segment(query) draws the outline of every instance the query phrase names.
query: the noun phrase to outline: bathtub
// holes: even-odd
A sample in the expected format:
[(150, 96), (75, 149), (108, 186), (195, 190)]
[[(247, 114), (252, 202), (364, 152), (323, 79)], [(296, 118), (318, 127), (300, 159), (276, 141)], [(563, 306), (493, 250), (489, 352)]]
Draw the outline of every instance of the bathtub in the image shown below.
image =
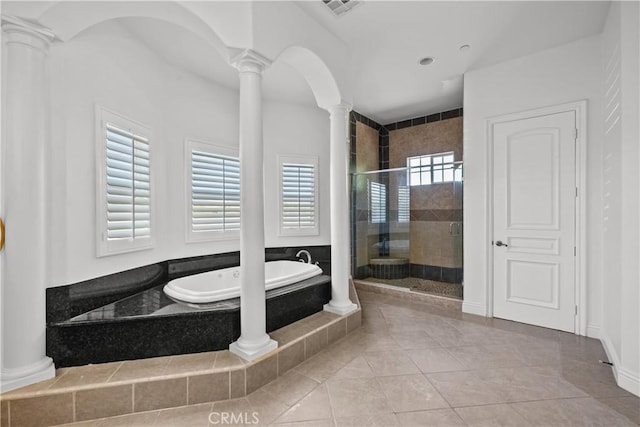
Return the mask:
[[(165, 294), (176, 301), (197, 304), (203, 304), (240, 297), (240, 267), (230, 267), (175, 279), (168, 282), (163, 289)], [(267, 291), (305, 280), (322, 274), (322, 269), (316, 265), (300, 262), (284, 260), (265, 262), (265, 286)]]

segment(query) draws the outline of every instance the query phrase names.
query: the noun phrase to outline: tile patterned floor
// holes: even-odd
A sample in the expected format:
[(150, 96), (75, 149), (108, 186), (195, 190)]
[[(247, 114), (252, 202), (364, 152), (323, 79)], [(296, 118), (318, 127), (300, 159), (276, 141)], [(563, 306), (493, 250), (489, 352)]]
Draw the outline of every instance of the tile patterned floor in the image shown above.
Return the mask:
[(76, 426), (202, 426), (225, 425), (331, 426), (626, 426), (640, 424), (640, 399), (617, 387), (609, 367), (597, 362), (606, 357), (599, 341), (556, 331), (494, 319), (486, 319), (373, 293), (359, 291), (363, 311), (363, 327), (317, 354), (280, 378), (242, 399), (195, 405), (72, 424)]

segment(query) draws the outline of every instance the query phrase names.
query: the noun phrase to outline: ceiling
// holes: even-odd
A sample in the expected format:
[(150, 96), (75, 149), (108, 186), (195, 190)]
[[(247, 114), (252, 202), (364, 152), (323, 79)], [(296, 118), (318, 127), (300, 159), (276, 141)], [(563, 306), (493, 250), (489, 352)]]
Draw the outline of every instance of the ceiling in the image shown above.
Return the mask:
[[(609, 2), (591, 1), (469, 1), (387, 1), (365, 0), (349, 12), (337, 18), (320, 0), (296, 2), (296, 5), (352, 48), (354, 63), (354, 109), (382, 124), (462, 107), (463, 76), (466, 71), (487, 66), (526, 55), (600, 33), (607, 15)], [(123, 26), (168, 62), (209, 80), (237, 90), (238, 86), (237, 73), (201, 39), (184, 29), (149, 19), (132, 18), (123, 20)], [(310, 106), (316, 105), (311, 91), (302, 76), (281, 61), (276, 61), (264, 74), (263, 95), (267, 99)], [(418, 65), (418, 60), (427, 56), (435, 57), (435, 62), (427, 66)], [(460, 45), (471, 45), (467, 51), (460, 51)]]
[[(498, 1), (494, 2), (476, 1), (363, 1), (349, 12), (339, 17), (334, 16), (320, 0), (297, 2), (299, 7), (352, 47), (355, 66), (354, 109), (382, 124), (462, 107), (462, 76), (466, 71), (509, 60), (600, 33), (607, 15), (609, 3), (592, 1)], [(435, 62), (427, 67), (419, 65), (418, 60), (427, 56), (435, 57)], [(468, 51), (460, 51), (460, 45), (470, 44)]]

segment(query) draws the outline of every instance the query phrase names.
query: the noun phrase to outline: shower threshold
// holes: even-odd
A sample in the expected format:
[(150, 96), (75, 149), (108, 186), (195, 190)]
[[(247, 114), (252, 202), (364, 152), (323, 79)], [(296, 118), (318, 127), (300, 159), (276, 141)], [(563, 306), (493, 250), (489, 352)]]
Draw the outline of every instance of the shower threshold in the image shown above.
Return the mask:
[(463, 286), (459, 283), (449, 283), (412, 277), (408, 277), (400, 279), (381, 279), (372, 277), (368, 277), (362, 280), (367, 282), (383, 284), (404, 288), (416, 292), (462, 300), (463, 296)]

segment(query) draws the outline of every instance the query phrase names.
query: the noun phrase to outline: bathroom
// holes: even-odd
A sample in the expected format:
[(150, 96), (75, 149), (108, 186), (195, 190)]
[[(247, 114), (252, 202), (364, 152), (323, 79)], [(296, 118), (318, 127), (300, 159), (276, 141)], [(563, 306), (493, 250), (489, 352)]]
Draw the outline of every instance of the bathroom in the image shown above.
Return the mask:
[[(2, 356), (0, 424), (17, 425), (37, 413), (41, 424), (59, 424), (130, 415), (137, 420), (188, 406), (270, 398), (261, 388), (277, 381), (277, 387), (317, 387), (325, 403), (350, 404), (381, 391), (378, 378), (350, 378), (376, 387), (332, 390), (324, 381), (364, 355), (392, 367), (405, 363), (421, 381), (427, 377), (398, 345), (428, 331), (453, 346), (465, 346), (456, 333), (466, 328), (471, 340), (482, 338), (490, 325), (506, 325), (493, 317), (493, 250), (500, 251), (491, 236), (492, 162), (487, 124), (496, 117), (550, 106), (589, 101), (589, 111), (575, 107), (579, 132), (581, 166), (570, 195), (579, 207), (575, 303), (570, 309), (574, 334), (553, 342), (552, 351), (603, 343), (617, 379), (625, 390), (636, 390), (637, 330), (624, 326), (638, 324), (630, 258), (637, 242), (621, 231), (621, 223), (637, 224), (637, 209), (621, 210), (615, 202), (637, 190), (636, 182), (625, 188), (615, 171), (630, 172), (625, 152), (635, 153), (617, 133), (605, 134), (604, 55), (610, 50), (638, 62), (630, 43), (614, 50), (638, 24), (624, 11), (637, 6), (603, 2), (507, 2), (500, 6), (531, 27), (521, 32), (501, 26), (495, 3), (435, 2), (359, 2), (352, 15), (335, 18), (322, 2), (2, 2), (3, 62), (2, 149), (0, 215), (6, 224), (6, 242), (0, 253)], [(211, 272), (239, 280), (239, 294), (210, 311), (163, 290), (171, 281)], [(284, 261), (322, 273), (292, 284), (289, 297), (265, 288), (265, 262)], [(130, 138), (132, 190), (114, 189), (108, 180), (122, 177), (116, 147), (121, 137)], [(425, 16), (463, 17), (451, 27), (460, 37), (441, 37), (444, 28), (422, 24)], [(225, 209), (221, 217), (209, 216), (206, 207), (217, 202), (207, 182), (221, 184)], [(414, 352), (426, 363), (448, 361), (448, 350), (421, 348)], [(407, 19), (430, 36), (406, 38), (412, 43), (397, 43)], [(474, 345), (489, 348), (507, 335), (498, 326)], [(396, 30), (382, 33), (373, 25), (390, 12), (399, 14), (387, 22)], [(408, 77), (379, 84), (395, 63)], [(637, 111), (637, 97), (625, 95), (627, 116)], [(569, 27), (562, 23), (574, 16), (573, 7), (586, 18)], [(371, 41), (354, 33), (360, 24), (370, 29)], [(464, 31), (479, 22), (487, 26), (475, 36)], [(428, 92), (447, 94), (446, 99), (423, 100)], [(135, 199), (123, 216), (122, 195)], [(292, 399), (273, 416), (296, 409)], [(311, 365), (317, 377), (299, 374)], [(550, 17), (548, 32), (536, 24)], [(329, 425), (338, 424), (329, 404)], [(513, 45), (498, 31), (515, 35)], [(113, 238), (130, 232), (124, 244)], [(469, 42), (477, 35), (485, 44)], [(371, 54), (371, 63), (357, 60)], [(238, 195), (239, 176), (245, 185)]]

